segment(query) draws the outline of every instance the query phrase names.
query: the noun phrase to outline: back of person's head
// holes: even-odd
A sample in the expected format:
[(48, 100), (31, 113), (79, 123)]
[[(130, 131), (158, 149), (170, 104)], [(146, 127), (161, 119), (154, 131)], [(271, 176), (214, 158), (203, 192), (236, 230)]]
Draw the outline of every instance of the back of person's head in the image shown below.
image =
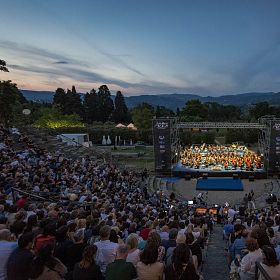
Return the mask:
[(74, 234), (74, 241), (77, 242), (82, 242), (84, 239), (84, 229), (78, 229)]
[(31, 232), (27, 232), (29, 233), (25, 233), (21, 235), (18, 241), (18, 247), (22, 249), (29, 247), (27, 246), (33, 244), (34, 238), (34, 234)]
[(129, 248), (129, 249), (133, 249), (138, 247), (138, 235), (133, 233), (129, 235), (126, 241), (126, 243)]
[(190, 259), (190, 251), (189, 247), (185, 244), (178, 244), (174, 250), (173, 252), (172, 259), (173, 267), (174, 265), (175, 272), (177, 275), (178, 277), (182, 273), (184, 265), (188, 264)]
[(171, 228), (171, 230), (169, 232), (169, 239), (174, 240), (175, 240), (178, 234), (178, 230), (173, 228)]
[(30, 273), (31, 279), (35, 279), (37, 278), (43, 273), (44, 269), (45, 266), (52, 270), (53, 270), (57, 263), (56, 259), (53, 256), (54, 244), (47, 244), (43, 246), (38, 250), (38, 252), (37, 257), (33, 259)]
[(263, 261), (263, 263), (267, 265), (268, 266), (275, 266), (279, 264), (279, 261), (277, 260), (277, 256), (274, 248), (266, 245), (262, 247), (262, 250), (265, 257)]
[(66, 225), (62, 225), (64, 226), (59, 227), (56, 232), (56, 241), (58, 242), (62, 242), (66, 240), (67, 238), (68, 229)]
[(6, 229), (2, 229), (1, 231), (0, 229), (0, 240), (10, 241), (11, 237), (11, 233), (10, 230)]
[(107, 239), (105, 238), (109, 239), (111, 231), (111, 227), (107, 225), (106, 225), (102, 227), (101, 228), (99, 232), (99, 234), (102, 239)]
[(246, 248), (251, 252), (252, 252), (259, 249), (259, 246), (257, 240), (253, 238), (248, 238), (245, 243), (246, 244)]
[(129, 249), (127, 245), (126, 244), (122, 244), (118, 246), (117, 249), (117, 258), (120, 259), (126, 259), (128, 254)]
[(54, 236), (56, 232), (56, 224), (54, 222), (50, 222), (46, 224), (43, 229), (43, 235), (48, 236), (48, 235), (52, 235)]
[(186, 235), (184, 234), (178, 234), (176, 240), (176, 244), (186, 244)]
[(152, 244), (151, 245), (147, 244), (146, 245), (144, 249), (140, 255), (140, 261), (146, 265), (152, 264), (156, 262), (158, 258), (158, 247)]
[(86, 246), (83, 252), (83, 255), (82, 260), (79, 264), (80, 267), (83, 268), (87, 268), (93, 263), (94, 263), (95, 256), (97, 252), (98, 249), (97, 246), (93, 245)]
[(116, 231), (113, 229), (111, 229), (110, 234), (109, 240), (114, 243), (118, 243), (118, 240), (119, 238)]
[(187, 233), (186, 236), (186, 244), (192, 244), (194, 241), (194, 237), (192, 233), (190, 232), (191, 233)]
[(161, 245), (161, 239), (159, 234), (155, 231), (151, 231), (148, 236), (147, 243), (148, 244), (153, 244), (158, 247)]

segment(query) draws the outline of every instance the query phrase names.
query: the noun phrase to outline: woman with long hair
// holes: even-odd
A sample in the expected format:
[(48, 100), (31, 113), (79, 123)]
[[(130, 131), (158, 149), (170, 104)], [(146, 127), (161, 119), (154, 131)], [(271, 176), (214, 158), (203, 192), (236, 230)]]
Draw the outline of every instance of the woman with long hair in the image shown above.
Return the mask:
[(95, 262), (95, 258), (97, 251), (97, 246), (93, 245), (86, 246), (83, 252), (83, 256), (82, 260), (78, 263), (76, 263), (74, 268), (73, 275), (73, 280), (90, 280), (94, 279), (95, 280), (102, 280), (104, 279), (101, 272), (99, 267)]
[(156, 259), (160, 262), (164, 262), (163, 261), (165, 254), (165, 249), (161, 244), (161, 239), (159, 234), (155, 231), (151, 231), (148, 236), (147, 243), (146, 241), (146, 246), (151, 245), (153, 245), (157, 247), (158, 249), (158, 259)]
[(161, 280), (163, 276), (163, 271), (164, 267), (163, 263), (157, 261), (158, 257), (158, 247), (153, 244), (146, 244), (146, 245), (143, 251), (140, 255), (140, 262), (137, 263), (136, 267), (139, 280)]
[(278, 259), (277, 261), (277, 256), (274, 248), (273, 248), (269, 246), (263, 246), (263, 249), (262, 247), (264, 257), (263, 261), (261, 264), (269, 276), (270, 276), (271, 280), (279, 280), (280, 278), (280, 265)]
[(190, 255), (190, 251), (189, 247), (185, 244), (182, 244), (182, 243), (177, 245), (173, 253), (172, 260), (172, 264), (166, 267), (165, 272), (165, 278), (169, 280), (199, 280), (200, 278), (198, 274), (197, 274), (191, 258)]
[(33, 260), (31, 272), (31, 279), (42, 280), (59, 280), (63, 279), (67, 272), (67, 269), (57, 258), (53, 257), (54, 244), (47, 244), (47, 245), (43, 245), (38, 251), (37, 257)]

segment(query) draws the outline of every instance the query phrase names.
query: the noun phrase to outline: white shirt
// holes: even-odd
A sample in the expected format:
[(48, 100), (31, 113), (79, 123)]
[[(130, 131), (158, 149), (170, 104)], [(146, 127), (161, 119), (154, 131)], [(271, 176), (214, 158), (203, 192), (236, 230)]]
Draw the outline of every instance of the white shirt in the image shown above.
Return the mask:
[(140, 260), (140, 251), (141, 250), (137, 249), (131, 253), (128, 253), (128, 255), (126, 261), (129, 262), (130, 262), (136, 267), (137, 264)]
[(97, 242), (93, 245), (96, 245), (98, 249), (96, 257), (96, 261), (99, 266), (102, 273), (105, 273), (107, 265), (115, 260), (116, 254), (116, 252), (118, 245), (117, 243), (114, 243), (109, 240), (102, 240)]

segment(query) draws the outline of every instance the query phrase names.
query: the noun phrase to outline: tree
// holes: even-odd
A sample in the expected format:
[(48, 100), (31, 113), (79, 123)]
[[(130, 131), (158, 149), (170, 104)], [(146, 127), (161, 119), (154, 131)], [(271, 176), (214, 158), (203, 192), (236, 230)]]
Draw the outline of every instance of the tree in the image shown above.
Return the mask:
[(91, 123), (98, 120), (98, 116), (100, 111), (99, 103), (99, 99), (95, 89), (92, 89), (90, 92), (85, 94), (83, 105), (84, 107), (84, 119), (87, 123)]
[(203, 121), (207, 119), (207, 105), (203, 104), (198, 100), (190, 100), (186, 103), (185, 107), (182, 108), (181, 115), (186, 121)]
[(8, 68), (6, 66), (6, 62), (5, 61), (0, 59), (0, 71), (7, 72), (9, 72)]
[(254, 107), (249, 110), (250, 117), (257, 120), (259, 118), (266, 115), (273, 115), (274, 111), (274, 108), (270, 106), (268, 102), (265, 101), (263, 102), (256, 103)]
[(72, 86), (72, 91), (68, 89), (66, 94), (64, 89), (60, 88), (57, 89), (55, 94), (53, 98), (53, 105), (57, 105), (61, 108), (61, 112), (64, 114), (75, 114), (75, 113), (81, 116), (83, 116), (83, 106), (82, 104), (80, 95), (76, 92), (75, 86)]
[(173, 111), (169, 109), (164, 106), (158, 106), (157, 105), (155, 114), (157, 118), (160, 117), (168, 117), (173, 116), (175, 115)]
[(6, 124), (7, 126), (10, 121), (14, 121), (16, 117), (16, 113), (21, 113), (22, 107), (23, 109), (22, 104), (27, 103), (27, 101), (20, 91), (18, 90), (17, 85), (13, 83), (10, 81), (0, 81), (0, 109), (1, 107), (0, 114), (0, 120), (4, 122), (5, 126)]
[(153, 106), (147, 103), (143, 103), (133, 108), (131, 114), (132, 112), (132, 119), (136, 127), (140, 129), (147, 129), (151, 128), (152, 124), (152, 119), (154, 115), (154, 110)]
[(116, 94), (115, 101), (115, 108), (113, 112), (112, 119), (115, 123), (125, 123), (129, 122), (130, 118), (129, 119), (128, 109), (126, 105), (124, 97), (120, 91), (119, 90)]
[(102, 121), (103, 123), (109, 120), (112, 116), (112, 115), (114, 108), (114, 104), (112, 99), (111, 98), (111, 94), (107, 86), (105, 85), (103, 85), (99, 87), (98, 95), (99, 109), (98, 121)]

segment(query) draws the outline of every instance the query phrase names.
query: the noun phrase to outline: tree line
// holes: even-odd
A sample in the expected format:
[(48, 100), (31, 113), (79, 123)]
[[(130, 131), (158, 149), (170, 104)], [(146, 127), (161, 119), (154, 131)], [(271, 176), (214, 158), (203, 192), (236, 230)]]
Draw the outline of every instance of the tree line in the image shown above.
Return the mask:
[[(280, 118), (280, 106), (272, 105), (267, 102), (260, 102), (249, 107), (243, 107), (231, 105), (224, 105), (217, 103), (203, 103), (198, 100), (188, 100), (181, 109), (177, 108), (175, 112), (163, 106), (153, 106), (147, 103), (140, 104), (129, 110), (126, 104), (123, 94), (118, 90), (113, 101), (108, 85), (101, 85), (96, 92), (95, 88), (83, 95), (77, 93), (75, 86), (70, 89), (57, 88), (54, 95), (52, 104), (41, 104), (26, 100), (16, 85), (10, 81), (0, 81), (0, 115), (1, 121), (5, 123), (18, 121), (23, 119), (24, 124), (27, 120), (22, 115), (22, 108), (29, 108), (32, 113), (32, 117), (27, 121), (47, 125), (51, 122), (53, 123), (58, 122), (75, 126), (82, 124), (92, 124), (98, 122), (103, 124), (108, 122), (129, 124), (127, 123), (132, 122), (140, 129), (150, 129), (152, 117), (170, 117), (175, 116), (181, 121), (214, 121), (212, 122), (224, 121), (233, 122), (237, 121), (254, 122), (260, 117), (266, 115), (275, 115)], [(0, 59), (0, 71), (9, 72), (5, 61)]]

